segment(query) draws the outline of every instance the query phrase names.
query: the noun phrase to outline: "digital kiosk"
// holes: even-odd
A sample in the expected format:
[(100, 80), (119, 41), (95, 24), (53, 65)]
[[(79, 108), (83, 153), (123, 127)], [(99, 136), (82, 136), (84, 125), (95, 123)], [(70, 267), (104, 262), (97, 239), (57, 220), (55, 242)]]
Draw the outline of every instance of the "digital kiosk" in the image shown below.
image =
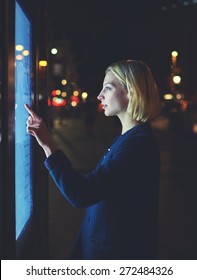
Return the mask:
[[(0, 249), (1, 259), (46, 259), (48, 256), (47, 248), (48, 244), (48, 195), (47, 187), (48, 181), (47, 173), (43, 165), (43, 156), (32, 138), (26, 131), (26, 123), (28, 114), (24, 107), (25, 102), (35, 110), (39, 112), (40, 105), (39, 100), (40, 84), (46, 86), (44, 90), (47, 94), (47, 78), (40, 75), (39, 70), (40, 48), (42, 51), (42, 56), (46, 45), (46, 37), (42, 39), (40, 26), (45, 27), (45, 22), (43, 16), (46, 12), (45, 0), (41, 1), (37, 0), (0, 0), (0, 98), (0, 169)], [(46, 101), (43, 105), (47, 107), (47, 95)]]

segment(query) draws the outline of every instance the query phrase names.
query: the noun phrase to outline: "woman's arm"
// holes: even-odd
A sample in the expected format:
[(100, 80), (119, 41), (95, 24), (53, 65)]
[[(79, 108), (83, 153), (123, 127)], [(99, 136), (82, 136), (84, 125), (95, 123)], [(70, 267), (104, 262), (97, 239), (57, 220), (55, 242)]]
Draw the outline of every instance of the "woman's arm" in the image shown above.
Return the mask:
[(53, 152), (57, 150), (56, 144), (55, 143), (44, 122), (42, 118), (37, 115), (26, 103), (25, 106), (25, 107), (28, 112), (31, 115), (28, 117), (27, 124), (27, 132), (36, 138), (36, 139), (38, 143), (43, 149), (45, 153), (46, 157), (49, 157)]

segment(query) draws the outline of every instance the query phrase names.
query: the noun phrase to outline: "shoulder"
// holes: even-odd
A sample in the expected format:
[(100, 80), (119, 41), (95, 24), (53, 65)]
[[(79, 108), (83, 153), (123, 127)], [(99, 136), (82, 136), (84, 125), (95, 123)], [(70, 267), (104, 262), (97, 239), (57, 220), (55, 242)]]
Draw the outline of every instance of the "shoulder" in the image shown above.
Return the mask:
[(144, 124), (140, 124), (129, 130), (124, 134), (120, 137), (119, 147), (134, 145), (140, 146), (138, 145), (143, 145), (147, 144), (148, 145), (151, 143), (155, 142), (155, 137), (151, 127), (148, 123), (142, 123)]
[(153, 132), (151, 126), (148, 124), (143, 124), (135, 127), (119, 137), (115, 144), (112, 148), (112, 153), (113, 157), (119, 158), (120, 157), (125, 159), (135, 159), (136, 161), (140, 161), (145, 158), (150, 157), (155, 157), (159, 158), (159, 148)]

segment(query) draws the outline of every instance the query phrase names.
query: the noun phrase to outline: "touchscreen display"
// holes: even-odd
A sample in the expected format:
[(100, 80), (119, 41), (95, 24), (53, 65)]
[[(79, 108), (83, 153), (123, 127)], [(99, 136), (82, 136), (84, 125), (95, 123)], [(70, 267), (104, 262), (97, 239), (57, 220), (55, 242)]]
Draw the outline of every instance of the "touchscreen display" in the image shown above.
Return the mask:
[(16, 239), (18, 239), (28, 224), (32, 213), (32, 179), (31, 164), (32, 160), (31, 149), (31, 139), (26, 130), (26, 122), (28, 114), (24, 107), (25, 102), (31, 106), (32, 95), (31, 76), (32, 71), (31, 56), (31, 46), (32, 36), (31, 23), (26, 14), (17, 1), (16, 0), (15, 15), (15, 194), (16, 216)]

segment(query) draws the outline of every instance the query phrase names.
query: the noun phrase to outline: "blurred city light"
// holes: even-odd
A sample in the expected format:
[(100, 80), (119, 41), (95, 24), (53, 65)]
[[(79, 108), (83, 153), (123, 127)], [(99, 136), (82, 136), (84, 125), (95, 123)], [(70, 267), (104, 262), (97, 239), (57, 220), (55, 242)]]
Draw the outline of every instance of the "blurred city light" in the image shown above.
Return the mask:
[(74, 96), (78, 96), (79, 95), (79, 91), (75, 90), (73, 93)]
[(188, 105), (188, 101), (186, 100), (182, 100), (180, 101), (181, 107), (181, 111), (183, 112), (187, 110)]
[(28, 50), (24, 50), (23, 53), (24, 56), (28, 56), (29, 55), (29, 51)]
[(84, 100), (88, 97), (88, 93), (86, 92), (82, 92), (82, 94), (81, 95), (83, 100)]
[(76, 101), (72, 101), (71, 104), (72, 107), (76, 107), (77, 106), (77, 102)]
[(79, 102), (79, 100), (78, 96), (73, 96), (75, 95), (71, 96), (71, 101), (75, 101), (78, 105)]
[(178, 56), (178, 52), (176, 51), (172, 51), (171, 53), (172, 57), (177, 57)]
[(58, 50), (56, 48), (52, 48), (51, 51), (52, 54), (54, 55), (58, 53)]
[(194, 122), (193, 127), (192, 129), (194, 133), (197, 133), (197, 123), (195, 123)]
[(68, 96), (67, 95), (67, 93), (66, 92), (62, 92), (61, 96), (64, 97)]
[(66, 100), (62, 98), (58, 97), (53, 97), (52, 101), (52, 105), (58, 107), (67, 105), (66, 104)]
[(181, 77), (178, 75), (177, 75), (173, 77), (173, 80), (174, 84), (180, 84), (181, 82)]
[(18, 51), (22, 51), (24, 48), (24, 46), (22, 45), (16, 45), (15, 49)]
[(47, 102), (48, 106), (51, 106), (51, 101), (49, 97), (48, 96), (48, 101)]
[(179, 93), (176, 94), (176, 99), (180, 100), (181, 98), (182, 100), (182, 95)]
[(53, 96), (56, 96), (56, 90), (53, 90), (52, 93)]
[(57, 89), (59, 90), (56, 90), (56, 95), (61, 95), (61, 90)]
[(175, 71), (177, 56), (178, 56), (178, 52), (176, 51), (172, 51), (171, 53), (171, 57), (173, 69), (172, 68), (173, 72)]
[(22, 60), (23, 58), (23, 56), (21, 55), (16, 55), (16, 60)]
[(48, 66), (47, 65), (47, 61), (45, 60), (40, 60), (39, 62), (39, 66), (44, 67)]
[(67, 84), (67, 80), (65, 79), (64, 78), (61, 82), (62, 85), (66, 85)]
[(173, 95), (171, 94), (164, 94), (164, 96), (163, 96), (165, 100), (172, 100), (173, 99)]

